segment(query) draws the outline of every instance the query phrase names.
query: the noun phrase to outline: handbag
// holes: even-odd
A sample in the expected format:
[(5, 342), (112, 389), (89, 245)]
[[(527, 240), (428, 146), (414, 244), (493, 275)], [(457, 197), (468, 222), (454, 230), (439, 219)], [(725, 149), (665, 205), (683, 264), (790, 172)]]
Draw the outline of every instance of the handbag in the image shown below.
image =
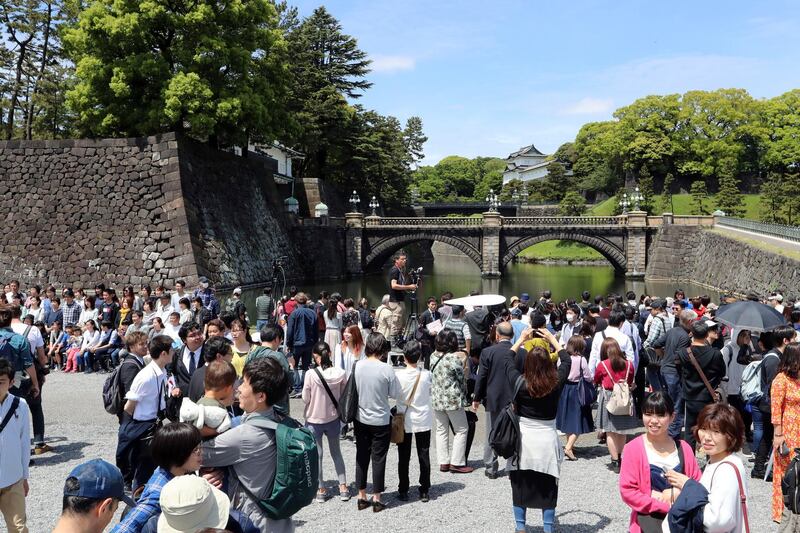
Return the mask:
[(493, 425), (489, 435), (489, 444), (496, 454), (504, 458), (517, 457), (519, 453), (520, 437), (519, 420), (514, 408), (514, 401), (525, 381), (522, 375), (516, 379), (514, 393), (511, 401), (505, 409), (501, 411)]
[(695, 357), (692, 352), (691, 347), (687, 347), (687, 353), (690, 361), (698, 373), (705, 386), (709, 392), (714, 403), (720, 403), (727, 404), (728, 400), (727, 401), (728, 394), (726, 389), (721, 383), (715, 390), (711, 385)]
[[(391, 433), (390, 440), (392, 443), (399, 444), (405, 440), (405, 428), (404, 424), (405, 418), (405, 413), (396, 412), (391, 418)], [(411, 392), (405, 404), (409, 407), (413, 399), (419, 383), (421, 375), (419, 371)]]
[[(578, 396), (579, 404), (583, 407), (590, 406), (597, 400), (597, 392), (595, 386), (584, 378), (581, 370), (580, 379), (578, 383)], [(585, 361), (581, 356), (581, 367)]]
[(358, 360), (353, 363), (351, 374), (339, 399), (338, 408), (339, 418), (342, 423), (347, 424), (352, 423), (356, 417), (358, 406), (358, 392), (355, 379), (355, 370)]

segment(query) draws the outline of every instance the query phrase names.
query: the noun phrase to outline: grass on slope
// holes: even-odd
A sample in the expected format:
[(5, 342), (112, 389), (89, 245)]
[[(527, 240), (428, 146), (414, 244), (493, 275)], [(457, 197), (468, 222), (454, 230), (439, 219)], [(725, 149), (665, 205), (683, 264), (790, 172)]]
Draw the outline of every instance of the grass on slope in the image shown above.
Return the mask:
[[(759, 220), (759, 215), (761, 207), (761, 199), (760, 195), (754, 194), (743, 195), (745, 211), (744, 218), (755, 220)], [(688, 215), (692, 214), (691, 203), (691, 195), (687, 194), (678, 194), (673, 195), (674, 215)], [(609, 216), (613, 214), (615, 200), (613, 197), (595, 205), (591, 210), (587, 211), (587, 215), (602, 216)], [(716, 203), (713, 197), (704, 202), (707, 212), (712, 213), (716, 208)], [(660, 210), (660, 195), (656, 198), (657, 214)]]
[(575, 261), (592, 260), (599, 260), (604, 259), (602, 255), (594, 249), (583, 244), (571, 241), (546, 241), (527, 248), (518, 254), (519, 257), (528, 258), (533, 258), (541, 260), (571, 260)]

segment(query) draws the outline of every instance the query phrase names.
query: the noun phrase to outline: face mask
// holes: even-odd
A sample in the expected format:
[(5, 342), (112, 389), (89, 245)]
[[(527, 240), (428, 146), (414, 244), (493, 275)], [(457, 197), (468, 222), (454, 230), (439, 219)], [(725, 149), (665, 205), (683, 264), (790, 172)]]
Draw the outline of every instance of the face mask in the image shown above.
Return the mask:
[(207, 289), (209, 285), (207, 284), (209, 283), (202, 283), (200, 284), (203, 289)]
[(575, 315), (573, 314), (566, 314), (566, 317), (567, 321), (571, 322), (572, 321), (575, 319)]

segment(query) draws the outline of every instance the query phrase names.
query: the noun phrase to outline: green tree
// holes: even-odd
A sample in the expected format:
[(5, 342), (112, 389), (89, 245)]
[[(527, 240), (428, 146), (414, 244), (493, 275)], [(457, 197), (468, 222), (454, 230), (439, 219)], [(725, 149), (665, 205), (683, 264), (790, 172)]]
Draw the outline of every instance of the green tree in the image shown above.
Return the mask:
[(421, 166), (414, 171), (412, 175), (413, 184), (417, 189), (419, 193), (421, 202), (443, 202), (448, 200), (447, 192), (445, 189), (445, 182), (438, 174), (434, 166)]
[[(505, 202), (510, 202), (514, 197), (515, 193), (521, 196), (524, 186), (522, 181), (518, 179), (512, 179), (502, 187), (502, 189), (498, 194), (500, 201)], [(497, 195), (498, 191), (493, 190)]]
[(618, 129), (621, 146), (621, 158), (625, 169), (635, 171), (644, 165), (659, 175), (672, 167), (677, 148), (676, 137), (680, 113), (680, 95), (673, 94), (664, 96), (649, 96), (638, 99), (631, 104), (615, 111), (614, 115), (619, 121)]
[(671, 189), (674, 181), (674, 177), (672, 173), (667, 173), (664, 178), (662, 195), (661, 196), (661, 201), (660, 208), (662, 213), (669, 212), (674, 214), (673, 198)]
[(762, 221), (773, 223), (782, 223), (783, 219), (781, 215), (783, 195), (783, 175), (777, 172), (772, 172), (760, 186), (761, 202), (759, 216)]
[(727, 216), (734, 217), (741, 217), (744, 213), (743, 196), (739, 190), (738, 179), (732, 175), (724, 175), (719, 177), (719, 190), (716, 196), (716, 202), (717, 208), (725, 212)]
[(708, 197), (707, 189), (705, 181), (699, 180), (692, 183), (690, 190), (691, 198), (691, 204), (692, 214), (697, 215), (707, 215), (708, 213), (705, 203)]
[(783, 177), (781, 190), (782, 196), (782, 210), (785, 215), (786, 224), (794, 225), (800, 214), (800, 173), (796, 172), (791, 173), (786, 173)]
[(552, 202), (560, 202), (569, 190), (573, 188), (571, 180), (567, 176), (563, 166), (560, 162), (552, 161), (547, 167), (548, 173), (545, 178), (545, 192), (547, 199)]
[(621, 153), (621, 144), (618, 132), (618, 122), (608, 121), (589, 123), (584, 125), (577, 134), (574, 145), (576, 157), (572, 168), (574, 173), (577, 188), (583, 191), (587, 191), (593, 194), (601, 192), (611, 194), (619, 188), (624, 182)]
[(271, 139), (281, 132), (287, 120), (285, 101), (288, 72), (284, 41), (278, 26), (278, 16), (274, 5), (268, 0), (254, 0), (221, 4), (213, 0), (155, 0), (143, 2), (124, 2), (113, 0), (93, 0), (64, 31), (65, 48), (76, 65), (77, 84), (67, 95), (68, 104), (77, 113), (79, 133), (91, 136), (129, 135), (136, 136), (171, 130), (180, 131), (215, 144), (247, 146), (250, 138)]
[(444, 181), (448, 189), (453, 191), (458, 198), (472, 198), (474, 195), (474, 190), (478, 177), (478, 170), (474, 161), (460, 156), (448, 156), (441, 160), (436, 166), (437, 173)]
[(424, 158), (424, 154), (423, 150), (425, 142), (429, 139), (424, 135), (421, 117), (413, 116), (407, 119), (406, 125), (403, 134), (405, 148), (413, 164), (415, 165)]
[(584, 214), (586, 210), (586, 202), (583, 196), (575, 191), (569, 191), (564, 196), (559, 205), (559, 213), (563, 216), (580, 216)]
[(766, 101), (763, 105), (765, 126), (769, 139), (764, 156), (765, 163), (772, 171), (783, 172), (800, 165), (800, 89), (795, 89), (779, 96)]
[(576, 153), (575, 143), (571, 142), (566, 142), (561, 145), (552, 156), (554, 160), (563, 164), (566, 169), (571, 169), (577, 158), (577, 151)]
[(642, 197), (639, 208), (651, 215), (654, 213), (654, 192), (653, 179), (649, 171), (646, 166), (643, 166), (640, 171), (639, 176), (639, 191)]

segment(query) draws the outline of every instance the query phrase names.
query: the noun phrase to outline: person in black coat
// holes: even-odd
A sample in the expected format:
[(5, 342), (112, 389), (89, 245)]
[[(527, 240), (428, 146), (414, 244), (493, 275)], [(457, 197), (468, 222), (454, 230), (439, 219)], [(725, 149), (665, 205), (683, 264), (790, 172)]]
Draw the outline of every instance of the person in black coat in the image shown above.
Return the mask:
[(190, 400), (196, 403), (201, 398), (205, 395), (205, 377), (208, 366), (216, 360), (224, 360), (230, 363), (233, 359), (232, 342), (228, 339), (224, 337), (213, 337), (204, 343), (201, 351), (203, 358), (203, 366), (197, 369), (192, 376), (188, 388), (187, 394)]
[(166, 410), (168, 418), (173, 421), (177, 421), (182, 398), (188, 395), (190, 380), (196, 370), (202, 367), (205, 363), (202, 353), (204, 337), (202, 328), (198, 323), (191, 321), (181, 325), (178, 335), (183, 344), (182, 348), (174, 353), (172, 360), (166, 367), (166, 371), (173, 377), (175, 384), (168, 401)]
[(501, 322), (496, 328), (497, 344), (483, 349), (480, 354), (473, 404), (473, 409), (477, 411), (480, 404), (484, 403), (486, 418), (486, 440), (484, 444), (484, 453), (485, 475), (491, 479), (497, 478), (498, 464), (497, 456), (489, 444), (489, 435), (491, 431), (493, 422), (499, 414), (511, 401), (512, 391), (508, 386), (508, 381), (506, 371), (507, 362), (514, 359), (515, 353), (512, 349), (511, 340), (514, 334), (512, 325), (508, 322)]

